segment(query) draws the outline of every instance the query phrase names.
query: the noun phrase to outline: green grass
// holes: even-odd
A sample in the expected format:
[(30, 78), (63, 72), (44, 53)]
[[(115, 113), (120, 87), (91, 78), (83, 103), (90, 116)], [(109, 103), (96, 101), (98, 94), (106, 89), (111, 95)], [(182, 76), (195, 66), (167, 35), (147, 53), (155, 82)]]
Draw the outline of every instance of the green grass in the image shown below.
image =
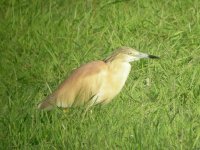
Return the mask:
[[(164, 0), (156, 1), (152, 0), (116, 1), (110, 0), (94, 1), (90, 0), (82, 1), (69, 0), (65, 2), (61, 0), (52, 1), (42, 0), (0, 0), (0, 7), (0, 113), (0, 149), (108, 149), (168, 149), (195, 150), (200, 149), (200, 44), (200, 2), (196, 0)], [(53, 90), (69, 75), (71, 70), (91, 60), (103, 59), (107, 56), (117, 47), (126, 45), (144, 52), (160, 56), (161, 60), (142, 60), (138, 62), (133, 62), (133, 67), (127, 82), (121, 93), (109, 104), (105, 106), (95, 106), (85, 116), (81, 115), (84, 109), (74, 108), (65, 113), (58, 109), (48, 112), (43, 112), (36, 109), (36, 105)]]

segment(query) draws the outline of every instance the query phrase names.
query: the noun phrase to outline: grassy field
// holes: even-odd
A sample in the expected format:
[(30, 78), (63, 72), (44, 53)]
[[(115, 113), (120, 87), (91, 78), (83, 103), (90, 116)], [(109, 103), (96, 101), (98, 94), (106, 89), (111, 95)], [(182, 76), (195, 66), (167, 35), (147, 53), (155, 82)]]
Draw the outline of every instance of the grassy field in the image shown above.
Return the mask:
[[(146, 149), (195, 150), (200, 149), (200, 24), (200, 0), (162, 0), (158, 1), (152, 0), (141, 0), (125, 1), (103, 0), (99, 1), (51, 0), (0, 0), (0, 7), (0, 114), (0, 149), (4, 150), (9, 149), (90, 149)], [(138, 62), (133, 62), (131, 72), (127, 82), (121, 93), (109, 104), (105, 106), (95, 106), (83, 116), (84, 108), (74, 108), (65, 113), (59, 109), (48, 112), (39, 111), (36, 107), (39, 102), (49, 94), (70, 74), (71, 70), (91, 60), (103, 59), (119, 46), (126, 46), (133, 47), (143, 52), (160, 56), (161, 60), (142, 60)]]

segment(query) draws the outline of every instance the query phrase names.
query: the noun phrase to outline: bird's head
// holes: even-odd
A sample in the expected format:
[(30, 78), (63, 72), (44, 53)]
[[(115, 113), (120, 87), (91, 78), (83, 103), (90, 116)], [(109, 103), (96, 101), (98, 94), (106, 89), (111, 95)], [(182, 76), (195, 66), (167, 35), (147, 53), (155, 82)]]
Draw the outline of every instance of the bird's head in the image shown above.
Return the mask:
[(140, 52), (132, 48), (128, 47), (120, 47), (122, 48), (118, 48), (116, 51), (112, 52), (114, 53), (103, 61), (107, 62), (111, 62), (115, 60), (121, 61), (124, 62), (130, 62), (138, 60), (142, 58), (146, 58), (157, 59), (160, 57), (156, 56), (143, 53)]

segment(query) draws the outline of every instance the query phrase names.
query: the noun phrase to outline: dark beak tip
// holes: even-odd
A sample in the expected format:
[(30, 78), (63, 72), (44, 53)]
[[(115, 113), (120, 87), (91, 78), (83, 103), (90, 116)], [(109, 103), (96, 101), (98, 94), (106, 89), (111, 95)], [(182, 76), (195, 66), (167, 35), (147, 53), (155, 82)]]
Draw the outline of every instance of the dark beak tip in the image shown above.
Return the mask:
[(152, 59), (160, 59), (160, 57), (152, 55), (147, 56)]

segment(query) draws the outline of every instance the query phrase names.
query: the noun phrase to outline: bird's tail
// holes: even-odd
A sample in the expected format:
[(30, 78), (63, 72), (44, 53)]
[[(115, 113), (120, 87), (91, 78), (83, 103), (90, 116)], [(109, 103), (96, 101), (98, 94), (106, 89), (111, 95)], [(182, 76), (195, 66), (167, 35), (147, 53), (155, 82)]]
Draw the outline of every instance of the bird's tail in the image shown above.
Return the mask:
[(40, 103), (39, 102), (38, 109), (43, 110), (51, 110), (54, 106), (55, 108), (56, 102), (56, 98), (54, 96), (50, 95), (51, 96), (48, 96), (45, 100)]

